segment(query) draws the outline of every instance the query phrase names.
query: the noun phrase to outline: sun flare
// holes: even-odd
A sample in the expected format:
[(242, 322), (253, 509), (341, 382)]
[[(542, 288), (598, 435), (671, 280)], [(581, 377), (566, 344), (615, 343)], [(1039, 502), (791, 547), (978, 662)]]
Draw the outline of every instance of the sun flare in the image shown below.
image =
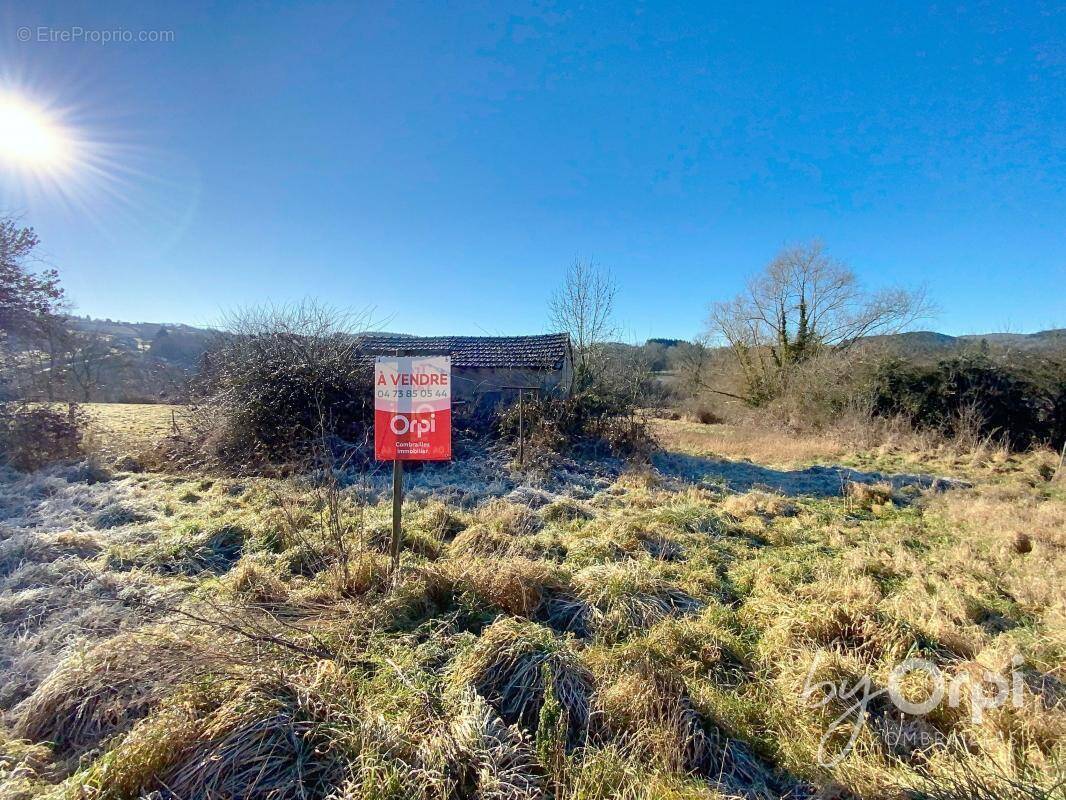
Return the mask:
[(71, 160), (73, 144), (63, 127), (44, 111), (15, 95), (0, 95), (0, 159), (16, 167), (49, 170), (65, 166)]

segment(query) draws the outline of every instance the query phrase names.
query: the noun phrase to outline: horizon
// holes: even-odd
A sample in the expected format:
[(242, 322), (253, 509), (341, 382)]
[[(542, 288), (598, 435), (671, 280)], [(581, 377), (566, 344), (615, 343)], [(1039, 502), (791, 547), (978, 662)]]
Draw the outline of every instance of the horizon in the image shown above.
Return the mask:
[[(374, 308), (390, 329), (420, 335), (517, 335), (547, 331), (547, 299), (574, 258), (591, 258), (612, 271), (620, 287), (616, 316), (628, 339), (692, 338), (701, 332), (710, 302), (729, 299), (786, 244), (819, 238), (870, 287), (925, 285), (942, 312), (914, 329), (957, 336), (1050, 330), (1066, 326), (1066, 193), (1066, 13), (1050, 9), (843, 6), (815, 11), (770, 5), (751, 9), (606, 10), (561, 6), (357, 8), (328, 3), (309, 8), (193, 4), (167, 9), (120, 2), (104, 10), (80, 3), (46, 3), (0, 10), (0, 93), (44, 114), (75, 143), (60, 170), (27, 171), (0, 159), (0, 207), (38, 230), (47, 262), (59, 270), (77, 316), (209, 326), (237, 307), (321, 297), (340, 307)], [(22, 141), (34, 153), (59, 143)]]
[[(927, 334), (948, 336), (954, 338), (976, 338), (986, 336), (1012, 335), (1017, 336), (1031, 336), (1062, 331), (1066, 331), (1066, 327), (1053, 327), (1026, 331), (1010, 330), (986, 330), (969, 333), (950, 334), (930, 328), (910, 328), (896, 333), (874, 334), (868, 338), (878, 338), (898, 336)], [(443, 337), (484, 336), (504, 338), (552, 333), (558, 333), (547, 328), (543, 331), (502, 334), (470, 334), (441, 331), (426, 333), (412, 333), (408, 331), (374, 327), (354, 330), (357, 335), (367, 334), (400, 335), (426, 338)], [(111, 318), (92, 317), (83, 314), (71, 313), (67, 317), (120, 325), (157, 325), (163, 328), (187, 327), (202, 331), (226, 331), (224, 327), (208, 325), (198, 325), (185, 322), (169, 320), (127, 320)], [(654, 341), (693, 341), (693, 338), (658, 336), (653, 335), (636, 342), (615, 338), (607, 340), (607, 344), (635, 345), (639, 346)]]

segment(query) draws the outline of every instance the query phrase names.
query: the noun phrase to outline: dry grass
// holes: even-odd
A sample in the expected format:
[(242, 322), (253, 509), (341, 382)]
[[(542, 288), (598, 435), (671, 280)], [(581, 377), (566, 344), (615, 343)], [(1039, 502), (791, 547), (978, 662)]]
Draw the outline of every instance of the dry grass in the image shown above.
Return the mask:
[(475, 519), (493, 531), (512, 536), (528, 535), (537, 532), (543, 525), (542, 519), (528, 506), (518, 503), (514, 503), (501, 499), (493, 499), (478, 508), (475, 514)]
[(1054, 551), (1066, 547), (1066, 507), (1056, 496), (1035, 492), (1024, 483), (1001, 485), (982, 485), (967, 493), (949, 493), (938, 499), (930, 510), (941, 515), (947, 524), (983, 533), (1003, 542), (1011, 541), (1023, 533), (1036, 543)]
[(228, 588), (239, 600), (256, 604), (279, 604), (289, 597), (289, 588), (274, 570), (249, 560), (243, 560), (229, 572), (227, 579)]
[(569, 498), (565, 498), (549, 504), (540, 512), (542, 517), (546, 522), (567, 523), (591, 519), (594, 514), (581, 503)]
[(757, 490), (753, 490), (743, 494), (732, 495), (726, 498), (721, 507), (724, 512), (739, 520), (755, 516), (767, 518), (796, 514), (796, 505), (779, 495)]
[(115, 637), (85, 653), (76, 653), (59, 665), (31, 696), (13, 710), (13, 733), (21, 739), (51, 743), (55, 752), (63, 755), (76, 754), (126, 730), (161, 702), (170, 692), (174, 684), (190, 677), (193, 670), (186, 643), (174, 638), (168, 630)]
[(652, 420), (652, 431), (665, 449), (703, 456), (713, 456), (731, 459), (748, 459), (766, 465), (793, 465), (838, 459), (849, 452), (848, 443), (833, 435), (801, 436), (789, 435), (768, 426), (728, 425), (707, 425), (696, 422), (665, 420)]
[(199, 731), (195, 741), (182, 751), (171, 765), (158, 776), (157, 782), (179, 797), (213, 797), (286, 798), (323, 797), (345, 776), (345, 763), (341, 750), (332, 745), (327, 734), (324, 709), (317, 708), (312, 696), (285, 682), (255, 686), (252, 691), (240, 693), (214, 711)]
[[(644, 467), (559, 477), (546, 472), (531, 486), (480, 461), (422, 475), (405, 513), (405, 547), (398, 577), (379, 550), (390, 512), (379, 487), (359, 480), (345, 489), (340, 532), (329, 538), (314, 491), (298, 481), (142, 474), (89, 483), (84, 473), (55, 471), (0, 488), (11, 513), (0, 536), (0, 626), (7, 710), (0, 746), (0, 796), (311, 798), (317, 800), (444, 797), (675, 800), (702, 798), (1052, 798), (1066, 762), (1066, 494), (1047, 479), (1047, 456), (940, 448), (844, 452), (828, 442), (700, 425), (702, 440), (673, 439), (673, 446), (784, 465), (834, 458), (889, 471), (902, 466), (965, 477), (974, 488), (902, 492), (886, 483), (841, 484), (842, 495), (789, 496), (758, 488), (739, 494)], [(833, 727), (856, 700), (844, 693), (812, 705), (809, 687), (886, 687), (893, 667), (909, 656), (921, 657), (967, 688), (987, 670), (1018, 674), (1021, 704), (983, 710), (969, 688), (923, 715), (904, 715), (880, 694), (870, 700), (854, 745), (837, 763), (819, 760), (823, 738), (840, 755), (849, 729)], [(916, 700), (925, 684), (909, 675), (904, 688)], [(349, 552), (345, 580), (335, 561)]]
[(458, 783), (475, 786), (479, 797), (513, 800), (532, 800), (543, 797), (544, 783), (534, 755), (528, 741), (515, 727), (506, 725), (483, 698), (471, 689), (463, 693), (459, 711), (450, 730), (456, 750), (464, 763)]
[(546, 591), (559, 585), (560, 580), (552, 566), (541, 561), (518, 557), (503, 559), (466, 558), (449, 561), (442, 565), (442, 570), (454, 587), (454, 591), (467, 594), (474, 603), (495, 607), (515, 616), (531, 617), (540, 606)]
[(89, 434), (93, 444), (100, 454), (110, 461), (129, 455), (136, 456), (151, 449), (162, 440), (173, 433), (176, 425), (179, 433), (186, 427), (184, 407), (161, 404), (88, 403), (83, 406), (89, 418)]
[(452, 557), (477, 556), (492, 556), (503, 557), (511, 553), (515, 544), (514, 539), (511, 535), (494, 530), (484, 525), (473, 525), (456, 536), (449, 548)]
[(848, 482), (845, 488), (844, 495), (848, 503), (864, 510), (875, 511), (880, 511), (893, 502), (894, 492), (893, 488), (890, 484), (882, 483), (871, 484), (854, 482)]
[(581, 741), (589, 723), (592, 675), (565, 641), (538, 624), (507, 619), (502, 619), (486, 629), (475, 645), (456, 662), (452, 677), (459, 685), (471, 687), (486, 700), (507, 723), (516, 724), (531, 734), (537, 730), (542, 706), (545, 701), (545, 678), (551, 679), (554, 696), (565, 711), (568, 739), (571, 746)]
[(603, 639), (613, 641), (621, 640), (631, 634), (651, 627), (669, 618), (691, 614), (699, 609), (701, 603), (677, 587), (656, 577), (648, 564), (637, 561), (627, 561), (586, 567), (575, 575), (574, 583), (577, 594), (591, 609), (592, 623), (597, 635)]

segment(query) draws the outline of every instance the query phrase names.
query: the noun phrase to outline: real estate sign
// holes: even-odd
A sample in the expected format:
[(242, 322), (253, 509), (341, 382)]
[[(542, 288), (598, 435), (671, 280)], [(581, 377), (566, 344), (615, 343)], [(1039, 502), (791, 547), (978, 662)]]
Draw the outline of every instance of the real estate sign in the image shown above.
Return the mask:
[(375, 379), (375, 455), (378, 460), (450, 460), (451, 454), (451, 357), (402, 357), (380, 356), (376, 358)]

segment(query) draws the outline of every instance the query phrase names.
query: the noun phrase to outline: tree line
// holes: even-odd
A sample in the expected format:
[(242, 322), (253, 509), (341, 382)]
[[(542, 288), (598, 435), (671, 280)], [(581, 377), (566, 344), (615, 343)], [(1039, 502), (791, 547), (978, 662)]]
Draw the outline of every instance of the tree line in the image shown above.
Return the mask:
[[(701, 419), (720, 419), (723, 406), (738, 405), (793, 427), (820, 427), (847, 411), (907, 415), (917, 424), (951, 427), (953, 418), (986, 419), (985, 431), (1013, 436), (1022, 443), (1061, 436), (1066, 380), (1061, 353), (1035, 361), (1011, 354), (1007, 357), (984, 350), (930, 364), (920, 364), (907, 354), (893, 361), (870, 344), (877, 338), (907, 330), (936, 311), (922, 288), (866, 289), (851, 266), (832, 256), (819, 241), (784, 248), (731, 299), (711, 303), (704, 329), (693, 341), (654, 339), (639, 347), (621, 345), (614, 307), (620, 288), (609, 270), (590, 260), (574, 260), (547, 304), (550, 327), (570, 334), (574, 364), (571, 406), (543, 409), (544, 415), (567, 419), (573, 431), (605, 430), (624, 418), (632, 431), (642, 424), (637, 412), (664, 406), (689, 408)], [(10, 217), (0, 217), (0, 393), (9, 398), (86, 401), (116, 399), (115, 386), (146, 399), (185, 397), (189, 375), (165, 356), (183, 345), (161, 330), (144, 355), (118, 345), (111, 336), (72, 323), (71, 307), (56, 270), (40, 262), (37, 233)], [(298, 314), (295, 319), (275, 320), (270, 333), (285, 334), (283, 322), (302, 323)], [(214, 365), (226, 363), (216, 342)], [(1026, 414), (1017, 412), (1021, 396)]]
[(39, 254), (40, 239), (34, 230), (11, 217), (0, 217), (0, 398), (80, 402), (126, 400), (150, 401), (179, 395), (186, 373), (170, 351), (181, 350), (181, 342), (171, 341), (178, 338), (161, 329), (145, 351), (99, 331), (71, 316), (72, 306), (55, 269), (44, 264)]

